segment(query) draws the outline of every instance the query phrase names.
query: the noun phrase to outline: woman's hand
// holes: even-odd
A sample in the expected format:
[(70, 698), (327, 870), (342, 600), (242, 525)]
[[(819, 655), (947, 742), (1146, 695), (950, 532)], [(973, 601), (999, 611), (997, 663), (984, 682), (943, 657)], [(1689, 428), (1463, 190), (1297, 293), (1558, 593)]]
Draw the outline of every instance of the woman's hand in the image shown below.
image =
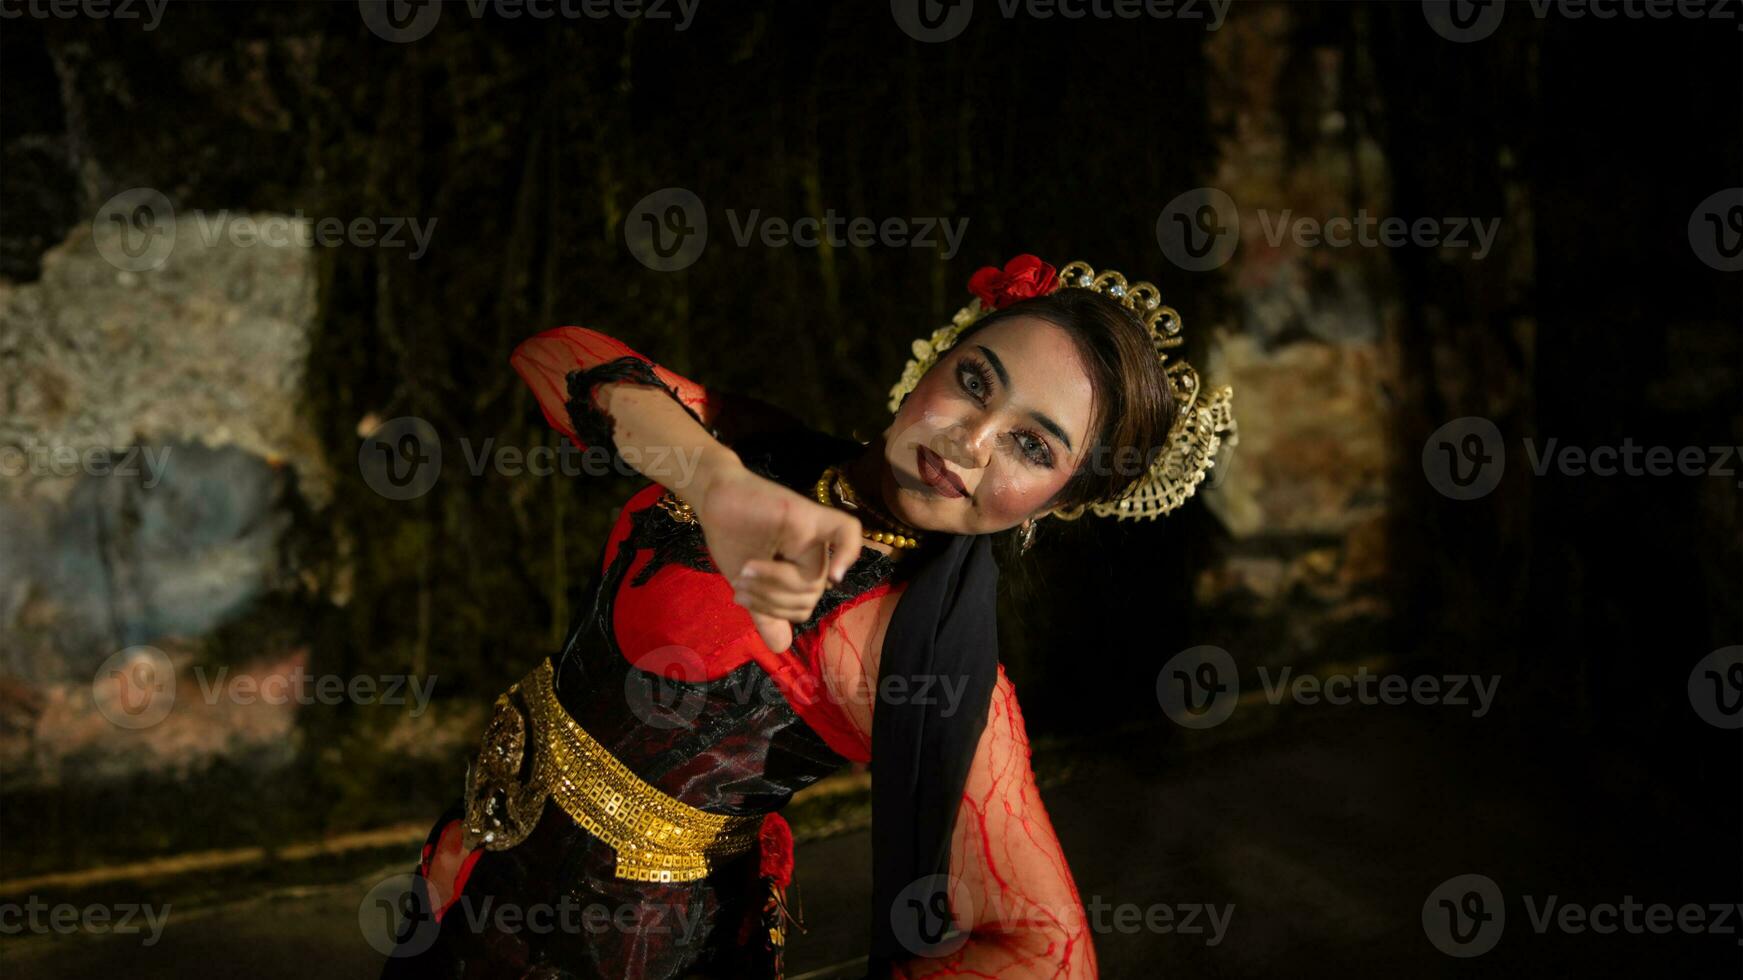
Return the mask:
[(702, 527), (707, 547), (717, 568), (735, 586), (737, 602), (749, 610), (765, 643), (774, 651), (785, 651), (792, 643), (792, 625), (808, 619), (831, 580), (838, 583), (861, 551), (861, 523), (853, 516), (811, 500), (734, 462), (711, 470), (697, 484), (700, 490), (690, 503)]

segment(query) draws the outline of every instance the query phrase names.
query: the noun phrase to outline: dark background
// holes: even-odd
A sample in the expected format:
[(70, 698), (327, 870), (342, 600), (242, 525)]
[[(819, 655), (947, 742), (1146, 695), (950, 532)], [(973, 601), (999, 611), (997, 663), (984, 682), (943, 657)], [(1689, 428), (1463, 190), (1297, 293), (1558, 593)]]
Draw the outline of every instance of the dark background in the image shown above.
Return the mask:
[[(92, 215), (117, 190), (149, 185), (184, 209), (437, 218), (430, 250), (317, 246), (306, 261), (315, 290), (295, 416), (308, 441), (273, 464), (260, 513), (277, 518), (263, 586), (199, 631), (149, 631), (115, 617), (105, 640), (69, 642), (14, 599), (7, 608), (2, 879), (424, 822), (453, 796), (484, 705), (567, 629), (629, 479), (457, 478), (410, 502), (371, 493), (355, 461), (366, 421), (416, 415), (449, 439), (555, 444), (506, 358), (521, 338), (558, 323), (594, 326), (704, 383), (753, 393), (839, 434), (877, 431), (910, 341), (949, 319), (973, 270), (1025, 251), (1152, 278), (1185, 317), (1192, 358), (1209, 381), (1233, 383), (1245, 439), (1199, 501), (1159, 523), (1047, 526), (1025, 568), (1008, 570), (1002, 648), (1038, 748), (1060, 747), (1049, 802), (1075, 868), (1147, 825), (1180, 855), (1225, 854), (1234, 880), (1260, 837), (1288, 856), (1336, 854), (1310, 880), (1385, 900), (1386, 927), (1350, 936), (1293, 915), (1326, 899), (1300, 875), (1263, 878), (1275, 912), (1209, 950), (1172, 936), (1097, 936), (1106, 975), (1179, 967), (1210, 975), (1326, 975), (1380, 965), (1409, 976), (1581, 963), (1595, 975), (1737, 975), (1736, 937), (1534, 937), (1517, 904), (1498, 952), (1465, 962), (1424, 942), (1418, 903), (1443, 878), (1481, 870), (1512, 891), (1702, 903), (1743, 900), (1743, 744), (1692, 711), (1687, 682), (1696, 660), (1743, 637), (1743, 514), (1737, 477), (1534, 476), (1524, 445), (1743, 445), (1743, 280), (1705, 265), (1690, 245), (1690, 213), (1713, 192), (1743, 183), (1743, 34), (1726, 21), (1534, 18), (1516, 4), (1492, 38), (1457, 44), (1432, 32), (1420, 4), (1237, 4), (1217, 31), (1176, 21), (1002, 19), (985, 0), (966, 31), (944, 44), (915, 42), (879, 3), (703, 4), (687, 31), (654, 21), (472, 19), (453, 4), (427, 38), (392, 44), (369, 32), (355, 4), (171, 4), (157, 30), (94, 18), (0, 20), (0, 267), (12, 305), (0, 340), (14, 437), (40, 407), (19, 395), (58, 323), (15, 300), (53, 271), (52, 249), (88, 250)], [(54, 690), (83, 690), (96, 665), (121, 646), (148, 641), (238, 669), (267, 654), (302, 649), (318, 673), (434, 675), (443, 732), (410, 755), (401, 713), (351, 704), (297, 713), (291, 753), (268, 768), (243, 748), (164, 774), (55, 754)], [(1328, 672), (1371, 661), (1395, 673), (1499, 675), (1499, 701), (1482, 719), (1442, 707), (1246, 708), (1242, 724), (1195, 733), (1158, 711), (1156, 676), (1169, 656), (1202, 643), (1229, 649), (1253, 692), (1259, 667)], [(1233, 261), (1202, 274), (1175, 269), (1157, 246), (1156, 216), (1177, 193), (1206, 185), (1258, 206), (1308, 213), (1502, 217), (1495, 251), (1268, 248), (1249, 215)], [(737, 247), (725, 214), (966, 218), (963, 249)], [(711, 245), (693, 266), (672, 274), (646, 268), (625, 248), (624, 217), (645, 194), (678, 185), (708, 202)], [(1423, 444), (1449, 420), (1488, 417), (1506, 441), (1505, 477), (1480, 500), (1449, 500), (1424, 477)], [(269, 854), (264, 866), (200, 888), (146, 874), (72, 895), (201, 895), (218, 904), (310, 874)], [(1159, 854), (1153, 888), (1079, 884), (1114, 901), (1226, 901), (1217, 874), (1181, 875)], [(51, 520), (18, 489), (8, 527)], [(40, 969), (82, 948), (60, 936)], [(331, 493), (309, 494), (302, 480), (330, 473)], [(818, 950), (811, 969), (859, 951)]]

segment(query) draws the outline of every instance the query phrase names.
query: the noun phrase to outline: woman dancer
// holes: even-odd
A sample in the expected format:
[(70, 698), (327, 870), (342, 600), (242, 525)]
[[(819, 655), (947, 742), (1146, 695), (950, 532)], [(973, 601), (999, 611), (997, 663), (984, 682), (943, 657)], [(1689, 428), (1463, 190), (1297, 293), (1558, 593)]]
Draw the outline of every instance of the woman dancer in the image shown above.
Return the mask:
[(1012, 539), (1026, 553), (1038, 521), (1084, 515), (1156, 518), (1192, 494), (1232, 425), (1228, 388), (1202, 393), (1191, 367), (1165, 353), (1180, 343), (1178, 317), (1149, 285), (1073, 262), (1061, 271), (1028, 254), (972, 277), (972, 304), (922, 342), (891, 394), (892, 422), (868, 445), (821, 434), (768, 405), (704, 388), (596, 331), (564, 326), (529, 338), (510, 358), (552, 425), (579, 446), (613, 451), (653, 481), (625, 504), (608, 539), (593, 605), (557, 656), (544, 659), (498, 699), (463, 797), (434, 824), (414, 881), (413, 903), (384, 976), (587, 977), (781, 976), (792, 839), (778, 812), (798, 790), (854, 761), (872, 763), (874, 877), (869, 976), (1095, 977), (1096, 957), (1079, 895), (1037, 790), (1016, 694), (997, 662), (993, 538)]

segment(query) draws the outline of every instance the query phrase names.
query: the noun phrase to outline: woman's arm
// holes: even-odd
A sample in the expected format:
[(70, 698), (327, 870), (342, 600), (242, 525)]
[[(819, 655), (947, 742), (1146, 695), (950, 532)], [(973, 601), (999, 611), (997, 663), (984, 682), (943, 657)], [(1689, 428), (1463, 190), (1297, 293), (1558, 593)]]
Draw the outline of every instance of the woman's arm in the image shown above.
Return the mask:
[[(692, 490), (675, 485), (698, 460), (697, 454), (726, 458), (707, 443), (694, 441), (680, 415), (688, 415), (713, 442), (729, 446), (751, 433), (801, 426), (791, 415), (758, 399), (710, 388), (659, 365), (615, 338), (583, 327), (565, 326), (546, 330), (518, 345), (510, 362), (534, 394), (548, 423), (582, 449), (597, 446), (613, 452), (623, 451), (624, 462), (694, 503)], [(663, 398), (675, 402), (684, 412), (673, 413), (653, 403)], [(625, 421), (637, 431), (619, 431)]]
[(1043, 805), (1030, 762), (1029, 740), (1013, 688), (1001, 667), (990, 703), (987, 724), (969, 772), (953, 837), (951, 871), (967, 898), (970, 939), (950, 956), (911, 959), (898, 968), (898, 977), (932, 977), (1063, 978), (1086, 980), (1097, 977), (1097, 964), (1088, 920), (1066, 860)]
[(608, 447), (639, 472), (669, 489), (694, 510), (717, 568), (738, 586), (743, 569), (753, 566), (761, 581), (758, 600), (772, 599), (774, 609), (745, 598), (759, 632), (772, 650), (785, 650), (791, 643), (791, 623), (806, 620), (824, 591), (826, 577), (839, 580), (859, 553), (860, 525), (852, 516), (806, 499), (781, 485), (751, 472), (707, 426), (730, 402), (712, 397), (699, 385), (658, 366), (611, 337), (578, 327), (563, 327), (541, 333), (518, 346), (510, 362), (533, 391), (548, 422), (582, 448)]

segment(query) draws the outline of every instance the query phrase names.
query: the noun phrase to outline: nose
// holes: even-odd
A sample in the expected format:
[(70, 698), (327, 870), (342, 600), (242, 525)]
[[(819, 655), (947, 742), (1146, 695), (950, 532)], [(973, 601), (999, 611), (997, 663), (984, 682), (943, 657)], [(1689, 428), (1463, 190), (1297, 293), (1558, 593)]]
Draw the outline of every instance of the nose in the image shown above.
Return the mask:
[(982, 468), (986, 465), (996, 433), (994, 429), (994, 419), (989, 415), (983, 414), (974, 418), (956, 421), (946, 430), (940, 446), (935, 448), (939, 455), (961, 468), (970, 470)]

